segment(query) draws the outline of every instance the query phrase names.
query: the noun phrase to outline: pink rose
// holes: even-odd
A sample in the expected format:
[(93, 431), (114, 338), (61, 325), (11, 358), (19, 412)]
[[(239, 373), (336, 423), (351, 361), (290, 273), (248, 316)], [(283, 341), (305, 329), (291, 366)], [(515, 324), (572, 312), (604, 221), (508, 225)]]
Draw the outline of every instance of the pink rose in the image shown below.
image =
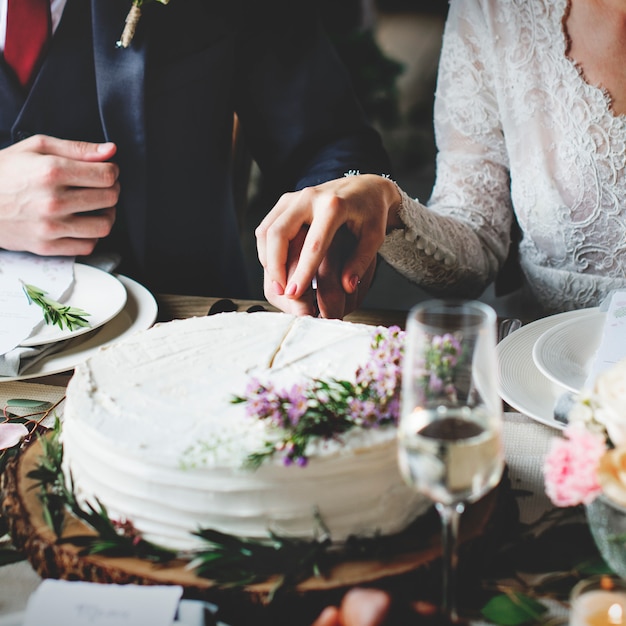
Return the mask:
[(572, 424), (565, 429), (563, 438), (555, 438), (544, 462), (544, 476), (547, 495), (554, 504), (560, 507), (577, 505), (582, 503), (588, 504), (601, 493), (601, 487), (598, 480), (597, 471), (600, 460), (606, 451), (606, 444), (603, 436), (589, 431), (580, 424)]

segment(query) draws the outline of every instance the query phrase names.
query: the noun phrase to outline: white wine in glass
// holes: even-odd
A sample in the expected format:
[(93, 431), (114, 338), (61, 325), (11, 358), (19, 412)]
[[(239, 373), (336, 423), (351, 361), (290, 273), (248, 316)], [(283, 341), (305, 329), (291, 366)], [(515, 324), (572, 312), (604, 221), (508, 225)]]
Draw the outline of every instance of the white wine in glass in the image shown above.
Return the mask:
[(496, 315), (492, 308), (480, 302), (467, 301), (429, 300), (414, 307), (408, 315), (404, 361), (398, 445), (400, 469), (405, 480), (409, 485), (432, 499), (442, 521), (443, 573), (442, 608), (451, 621), (457, 621), (456, 590), (457, 547), (459, 519), (467, 504), (478, 500), (498, 484), (502, 474), (504, 463), (501, 435), (502, 419), (502, 404), (497, 392), (496, 331)]

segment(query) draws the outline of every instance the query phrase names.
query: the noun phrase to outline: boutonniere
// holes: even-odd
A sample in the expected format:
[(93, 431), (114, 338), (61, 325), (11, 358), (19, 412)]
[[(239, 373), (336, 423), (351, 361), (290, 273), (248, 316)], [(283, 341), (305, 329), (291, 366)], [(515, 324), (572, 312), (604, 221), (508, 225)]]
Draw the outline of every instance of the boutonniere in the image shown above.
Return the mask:
[[(153, 0), (133, 0), (130, 10), (125, 21), (125, 26), (119, 41), (116, 42), (116, 46), (120, 48), (127, 48), (130, 44), (134, 36), (137, 25), (142, 14), (142, 6), (147, 3), (151, 2)], [(155, 0), (165, 5), (168, 4), (169, 0)]]

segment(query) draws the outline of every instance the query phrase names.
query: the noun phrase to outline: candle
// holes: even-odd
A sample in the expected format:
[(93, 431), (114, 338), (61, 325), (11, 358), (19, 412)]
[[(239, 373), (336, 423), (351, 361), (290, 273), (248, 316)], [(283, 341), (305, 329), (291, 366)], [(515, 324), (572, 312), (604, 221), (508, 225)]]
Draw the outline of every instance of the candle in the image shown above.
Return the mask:
[(570, 626), (626, 626), (626, 582), (609, 576), (598, 576), (580, 582), (574, 587), (570, 596), (571, 609)]

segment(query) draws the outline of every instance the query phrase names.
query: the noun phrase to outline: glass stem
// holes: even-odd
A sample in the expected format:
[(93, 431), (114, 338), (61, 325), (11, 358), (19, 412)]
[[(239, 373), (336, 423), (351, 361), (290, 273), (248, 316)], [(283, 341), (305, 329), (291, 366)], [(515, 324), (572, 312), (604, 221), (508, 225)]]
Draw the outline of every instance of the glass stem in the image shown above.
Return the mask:
[(459, 523), (460, 517), (466, 506), (462, 503), (451, 505), (445, 505), (437, 502), (435, 506), (439, 514), (442, 524), (442, 569), (443, 575), (442, 598), (442, 608), (444, 612), (452, 622), (458, 621), (458, 616), (456, 600), (456, 587), (458, 556), (457, 548)]

